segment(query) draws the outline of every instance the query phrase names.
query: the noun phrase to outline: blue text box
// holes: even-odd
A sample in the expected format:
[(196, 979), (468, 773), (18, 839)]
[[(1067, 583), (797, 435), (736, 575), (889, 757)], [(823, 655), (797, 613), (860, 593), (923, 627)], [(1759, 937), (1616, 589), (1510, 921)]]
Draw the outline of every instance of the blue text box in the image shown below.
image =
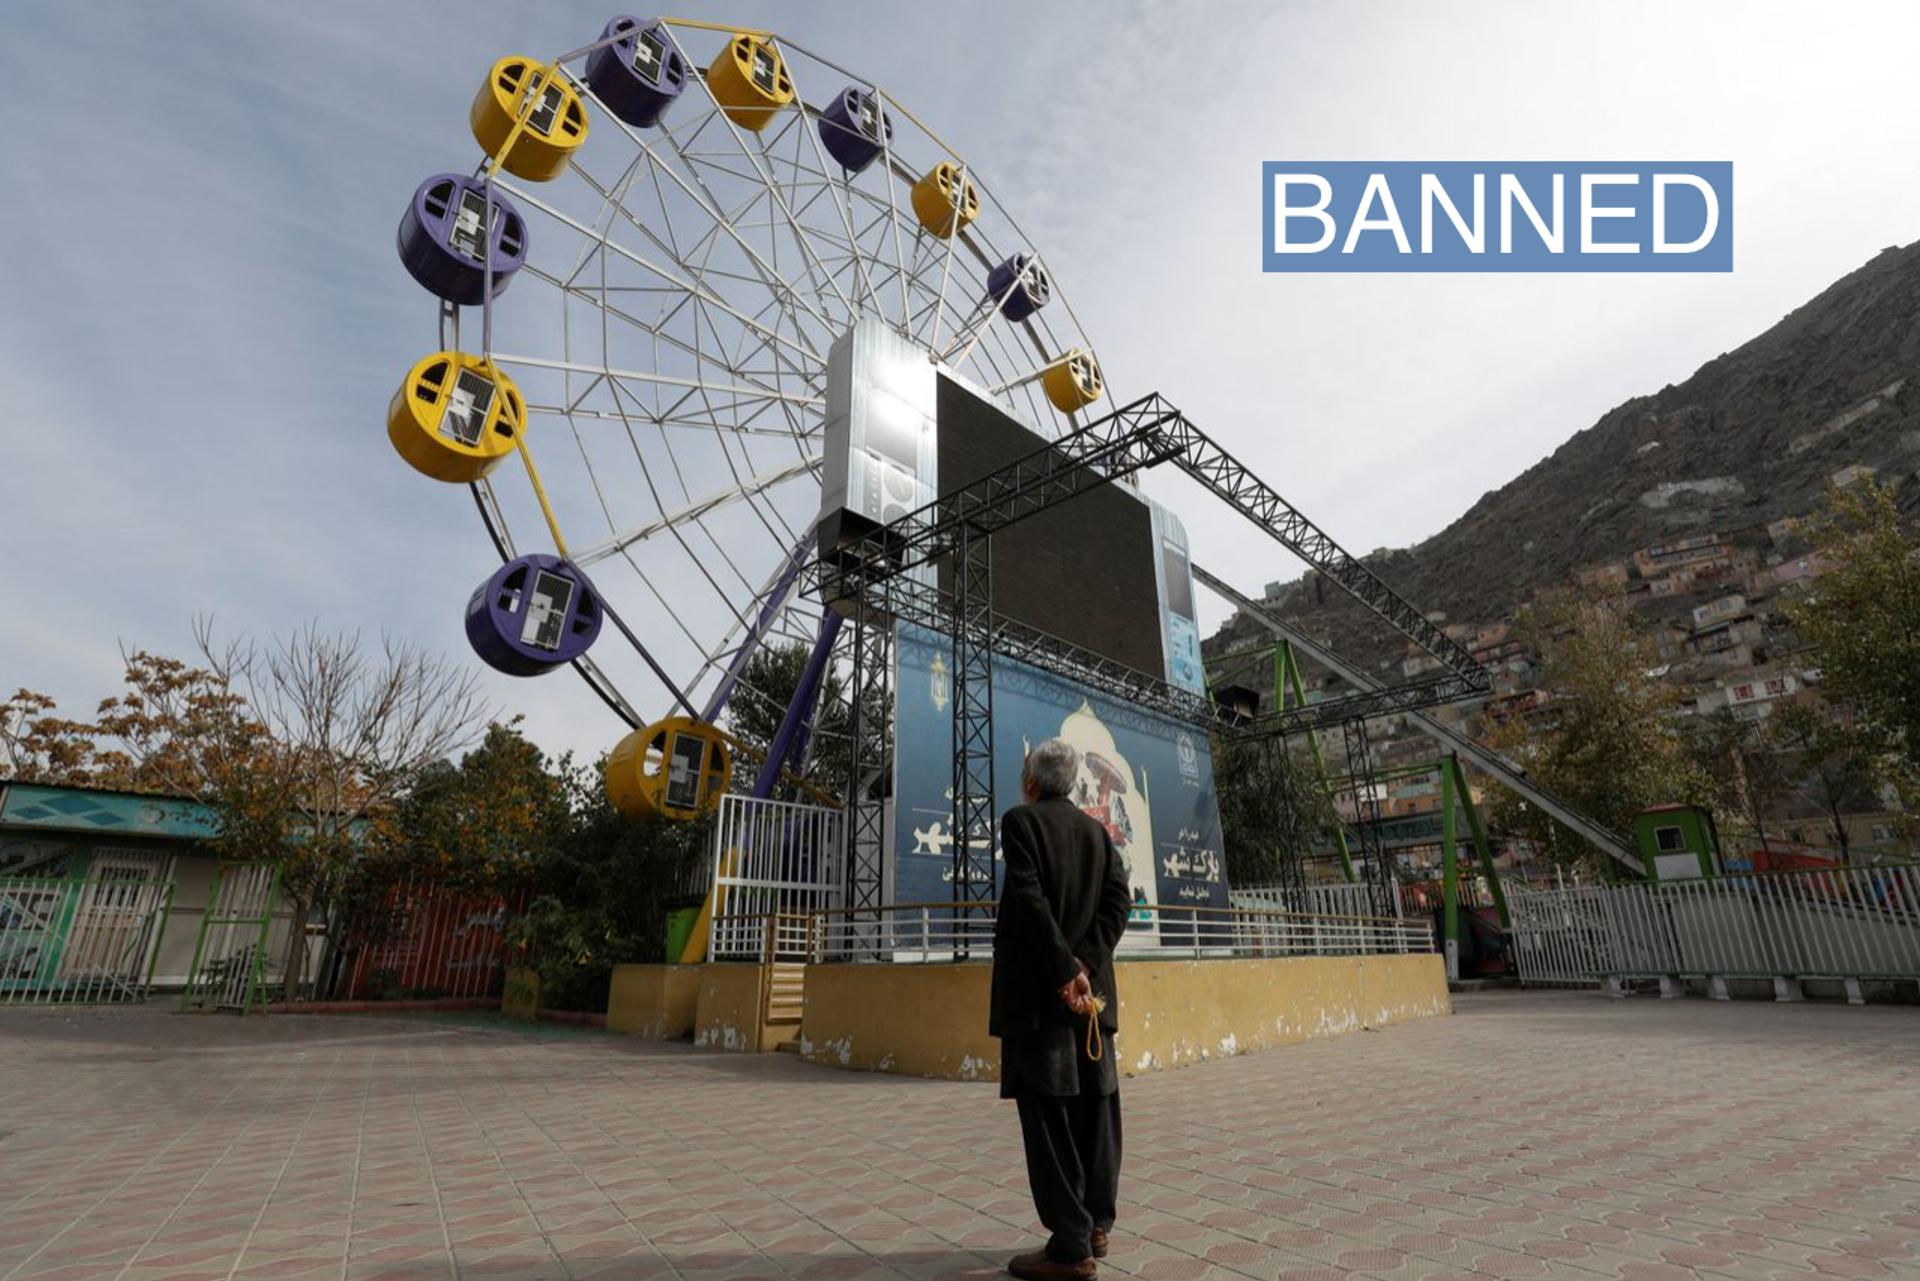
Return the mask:
[(1263, 162), (1263, 270), (1271, 272), (1731, 272), (1733, 253), (1733, 162), (1267, 162)]

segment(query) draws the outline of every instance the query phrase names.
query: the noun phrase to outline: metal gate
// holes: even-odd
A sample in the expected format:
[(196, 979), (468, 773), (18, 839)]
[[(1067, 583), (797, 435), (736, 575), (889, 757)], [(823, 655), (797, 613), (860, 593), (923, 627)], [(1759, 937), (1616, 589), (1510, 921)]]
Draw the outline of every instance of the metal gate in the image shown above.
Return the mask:
[(148, 876), (148, 868), (102, 867), (103, 874), (82, 879), (0, 878), (0, 1004), (136, 1002), (146, 998), (173, 891), (172, 883)]
[(1604, 886), (1572, 887), (1535, 891), (1518, 886), (1509, 886), (1507, 892), (1511, 923), (1510, 943), (1516, 971), (1524, 983), (1594, 985), (1613, 967), (1613, 936), (1607, 919)]
[(709, 956), (715, 959), (760, 959), (767, 946), (767, 919), (782, 914), (801, 914), (843, 906), (845, 882), (845, 854), (842, 812), (837, 809), (729, 794), (721, 799), (715, 830), (712, 924)]
[(228, 863), (217, 868), (206, 914), (203, 918), (187, 985), (182, 995), (180, 1008), (236, 1009), (244, 1013), (256, 1003), (265, 1011), (270, 935), (279, 896), (280, 868), (270, 863)]

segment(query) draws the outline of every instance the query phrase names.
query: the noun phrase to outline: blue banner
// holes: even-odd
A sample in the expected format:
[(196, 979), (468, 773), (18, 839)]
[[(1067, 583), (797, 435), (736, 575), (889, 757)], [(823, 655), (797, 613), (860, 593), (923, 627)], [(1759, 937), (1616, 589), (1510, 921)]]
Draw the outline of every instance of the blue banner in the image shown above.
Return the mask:
[(1263, 163), (1263, 270), (1270, 272), (1731, 272), (1733, 259), (1733, 162), (1267, 162)]
[[(1227, 908), (1227, 887), (1209, 743), (1203, 731), (1142, 710), (1020, 663), (997, 656), (993, 661), (994, 781), (1000, 813), (1020, 803), (1020, 773), (1028, 748), (1050, 737), (1061, 737), (1081, 751), (1082, 765), (1074, 799), (1084, 811), (1103, 821), (1127, 867), (1137, 906)], [(948, 638), (903, 623), (897, 630), (893, 900), (904, 904), (953, 902), (951, 651)], [(1164, 936), (1153, 911), (1136, 910), (1129, 937), (1135, 945), (1151, 944)], [(1191, 915), (1176, 914), (1167, 921), (1166, 942), (1192, 943)], [(1002, 863), (996, 847), (994, 877), (997, 894)]]

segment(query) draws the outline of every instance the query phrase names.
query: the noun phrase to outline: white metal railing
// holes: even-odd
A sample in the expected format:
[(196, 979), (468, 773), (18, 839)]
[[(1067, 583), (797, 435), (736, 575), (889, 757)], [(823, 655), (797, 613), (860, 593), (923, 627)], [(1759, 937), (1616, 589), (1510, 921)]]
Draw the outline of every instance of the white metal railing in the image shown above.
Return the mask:
[(842, 814), (838, 809), (729, 794), (723, 797), (716, 816), (713, 846), (713, 907), (709, 955), (716, 959), (759, 958), (766, 949), (763, 927), (766, 918), (838, 907), (842, 903), (845, 861)]
[[(1259, 909), (1139, 905), (1134, 909), (1135, 919), (1118, 949), (1122, 956), (1144, 959), (1179, 957), (1253, 958), (1420, 953), (1433, 951), (1432, 928), (1426, 920)], [(931, 962), (991, 957), (996, 904), (960, 905), (948, 903), (895, 904), (883, 908), (823, 910), (810, 914), (809, 957), (812, 963), (862, 961)]]
[[(1229, 898), (1235, 907), (1345, 916), (1372, 916), (1378, 914), (1381, 897), (1373, 884), (1358, 882), (1324, 884), (1299, 887), (1275, 885), (1231, 888)], [(1394, 907), (1396, 915), (1404, 915), (1400, 887), (1396, 884), (1385, 900)]]
[(115, 877), (79, 880), (0, 877), (0, 1004), (92, 1003), (145, 1000), (152, 984), (152, 972), (174, 890), (171, 881)]
[(1523, 981), (1534, 983), (1593, 983), (1612, 976), (1721, 976), (1920, 979), (1920, 866), (1807, 870), (1659, 883), (1509, 891), (1515, 965)]

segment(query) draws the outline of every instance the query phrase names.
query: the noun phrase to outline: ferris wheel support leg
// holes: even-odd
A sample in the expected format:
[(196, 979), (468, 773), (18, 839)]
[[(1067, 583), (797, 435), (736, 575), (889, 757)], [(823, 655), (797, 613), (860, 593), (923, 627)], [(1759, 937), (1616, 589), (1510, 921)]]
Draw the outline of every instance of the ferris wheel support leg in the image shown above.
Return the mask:
[(816, 534), (810, 531), (794, 549), (778, 579), (767, 593), (759, 615), (729, 663), (726, 673), (708, 701), (699, 719), (712, 724), (724, 709), (748, 661), (783, 606), (812, 550)]
[(751, 794), (756, 798), (765, 799), (771, 796), (791, 755), (795, 752), (802, 726), (811, 722), (813, 708), (817, 700), (824, 671), (838, 635), (843, 618), (830, 607), (825, 607), (818, 636), (781, 724), (774, 737)]
[[(822, 682), (809, 701), (788, 753), (787, 770), (792, 774), (804, 776), (825, 690), (823, 674)], [(830, 665), (832, 656), (844, 618), (830, 606), (823, 606), (822, 630), (832, 625), (835, 638), (827, 643), (827, 661)]]

